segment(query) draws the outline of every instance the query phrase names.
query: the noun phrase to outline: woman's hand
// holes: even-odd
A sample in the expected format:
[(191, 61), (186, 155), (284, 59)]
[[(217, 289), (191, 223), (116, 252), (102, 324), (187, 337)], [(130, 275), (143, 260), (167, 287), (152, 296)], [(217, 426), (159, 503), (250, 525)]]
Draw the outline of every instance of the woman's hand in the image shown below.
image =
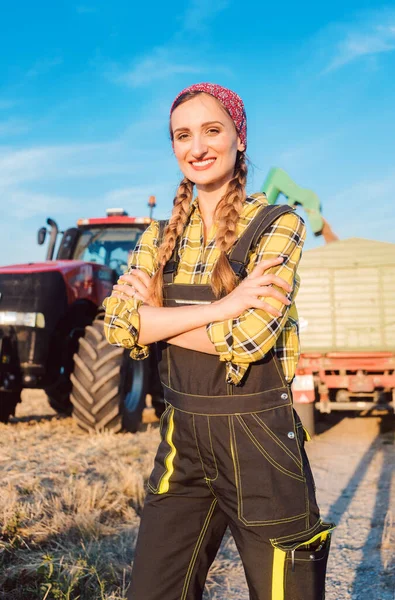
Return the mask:
[(255, 308), (263, 310), (276, 317), (282, 316), (282, 312), (278, 310), (261, 298), (271, 297), (279, 301), (286, 306), (290, 305), (291, 301), (283, 294), (272, 286), (274, 285), (281, 288), (288, 293), (292, 292), (292, 287), (282, 278), (273, 274), (264, 274), (268, 269), (280, 265), (283, 261), (282, 257), (265, 260), (261, 261), (245, 279), (230, 293), (223, 298), (213, 303), (216, 305), (221, 316), (218, 320), (222, 320), (232, 318), (236, 318), (246, 310), (251, 308)]
[(114, 285), (111, 296), (126, 300), (134, 298), (141, 301), (145, 304), (152, 306), (154, 306), (152, 298), (152, 282), (150, 276), (145, 272), (139, 269), (135, 268), (132, 272), (121, 276), (118, 280), (118, 284)]

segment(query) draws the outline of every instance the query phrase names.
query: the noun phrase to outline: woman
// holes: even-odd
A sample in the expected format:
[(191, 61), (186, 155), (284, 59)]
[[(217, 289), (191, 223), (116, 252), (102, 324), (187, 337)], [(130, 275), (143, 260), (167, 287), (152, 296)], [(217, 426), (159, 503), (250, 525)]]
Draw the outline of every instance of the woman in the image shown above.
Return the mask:
[(218, 85), (203, 83), (184, 89), (175, 100), (170, 111), (170, 132), (174, 153), (184, 176), (175, 195), (173, 212), (166, 227), (155, 221), (148, 227), (134, 253), (129, 273), (121, 277), (106, 305), (105, 327), (108, 342), (129, 348), (134, 359), (146, 358), (149, 344), (156, 343), (166, 407), (161, 423), (161, 441), (149, 483), (136, 549), (129, 598), (136, 600), (201, 600), (207, 573), (228, 525), (234, 537), (244, 566), (251, 600), (321, 600), (324, 596), (324, 581), (331, 526), (320, 521), (312, 475), (304, 448), (305, 431), (292, 407), (290, 387), (298, 357), (297, 315), (294, 300), (298, 286), (297, 269), (305, 234), (303, 221), (288, 207), (269, 207), (264, 194), (246, 195), (246, 120), (243, 102), (237, 94)]

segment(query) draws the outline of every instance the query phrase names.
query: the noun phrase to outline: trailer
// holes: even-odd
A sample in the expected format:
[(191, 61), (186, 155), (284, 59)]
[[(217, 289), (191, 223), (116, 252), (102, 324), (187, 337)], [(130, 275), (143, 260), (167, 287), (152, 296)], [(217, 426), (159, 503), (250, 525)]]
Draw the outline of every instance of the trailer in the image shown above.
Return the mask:
[(304, 252), (300, 266), (301, 286), (297, 299), (297, 304), (300, 322), (301, 354), (293, 384), (293, 394), (297, 410), (313, 434), (315, 417), (319, 413), (329, 413), (333, 411), (395, 411), (395, 244), (357, 238), (349, 238)]

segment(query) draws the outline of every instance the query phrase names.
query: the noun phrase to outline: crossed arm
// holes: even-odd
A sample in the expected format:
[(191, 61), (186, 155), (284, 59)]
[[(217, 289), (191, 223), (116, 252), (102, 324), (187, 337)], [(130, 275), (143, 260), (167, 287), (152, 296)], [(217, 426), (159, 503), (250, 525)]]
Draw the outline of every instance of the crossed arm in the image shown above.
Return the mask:
[[(290, 291), (296, 280), (295, 274), (304, 239), (304, 225), (296, 214), (282, 216), (269, 235), (263, 238), (249, 265), (250, 275), (228, 296), (210, 305), (173, 308), (161, 308), (150, 306), (150, 278), (155, 260), (154, 224), (146, 231), (133, 258), (133, 269), (126, 275), (121, 277), (119, 284), (115, 286), (111, 297), (106, 300), (106, 331), (109, 342), (130, 348), (135, 358), (144, 357), (145, 346), (155, 341), (164, 340), (175, 345), (211, 354), (220, 354), (223, 361), (238, 358), (225, 342), (225, 334), (230, 331), (237, 342), (238, 352), (244, 363), (254, 361), (256, 353), (247, 353), (242, 343), (252, 337), (261, 348), (260, 357), (273, 346), (287, 319), (287, 311), (295, 294)], [(262, 257), (270, 257), (262, 262)]]

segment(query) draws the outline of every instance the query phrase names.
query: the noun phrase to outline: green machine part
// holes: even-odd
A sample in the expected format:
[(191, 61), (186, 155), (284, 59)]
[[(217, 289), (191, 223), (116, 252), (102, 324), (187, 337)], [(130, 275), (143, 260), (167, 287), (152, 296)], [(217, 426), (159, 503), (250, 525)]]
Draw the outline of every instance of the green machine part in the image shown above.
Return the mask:
[(318, 196), (312, 190), (298, 186), (282, 168), (271, 168), (262, 187), (262, 191), (266, 194), (269, 204), (275, 204), (280, 194), (282, 194), (287, 198), (287, 202), (289, 206), (301, 205), (306, 212), (311, 228), (315, 235), (321, 235), (324, 229), (325, 221), (322, 216), (320, 202)]

